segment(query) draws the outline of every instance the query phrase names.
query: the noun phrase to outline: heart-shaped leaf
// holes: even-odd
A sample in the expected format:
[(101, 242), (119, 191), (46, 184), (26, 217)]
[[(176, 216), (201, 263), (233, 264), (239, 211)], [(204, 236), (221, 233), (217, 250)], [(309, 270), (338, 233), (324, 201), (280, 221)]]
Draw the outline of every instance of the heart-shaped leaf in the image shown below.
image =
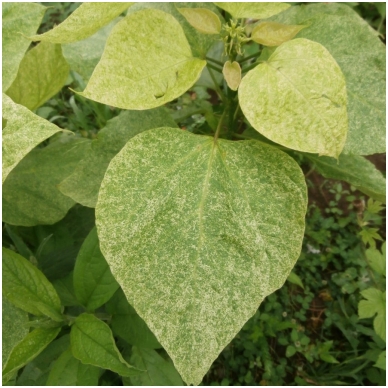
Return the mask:
[(251, 39), (256, 42), (265, 46), (279, 46), (283, 43), (290, 40), (300, 31), (308, 26), (300, 25), (288, 25), (280, 23), (274, 22), (262, 22), (256, 26), (253, 30), (251, 34)]

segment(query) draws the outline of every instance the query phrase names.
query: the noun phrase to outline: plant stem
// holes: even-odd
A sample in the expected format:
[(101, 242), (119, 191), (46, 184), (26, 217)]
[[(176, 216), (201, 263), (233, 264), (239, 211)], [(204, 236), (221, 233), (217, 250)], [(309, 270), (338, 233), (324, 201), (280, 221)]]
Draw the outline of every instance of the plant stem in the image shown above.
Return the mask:
[(224, 109), (223, 113), (218, 123), (218, 124), (214, 137), (214, 143), (216, 143), (219, 136), (220, 132), (224, 119), (226, 115), (227, 109)]
[(215, 66), (210, 63), (207, 63), (206, 67), (207, 65), (207, 67), (212, 69), (220, 73), (222, 73), (222, 69), (219, 68)]
[(253, 54), (247, 57), (243, 58), (237, 61), (241, 64), (251, 59), (259, 56), (260, 55), (259, 51), (258, 53)]
[(244, 73), (254, 68), (260, 63), (266, 62), (261, 60), (260, 60), (258, 61), (257, 61), (254, 63), (244, 68), (242, 68), (242, 73)]
[(223, 64), (222, 62), (209, 57), (206, 57), (206, 60), (214, 63), (222, 67), (224, 66), (224, 62)]
[[(226, 98), (224, 94), (221, 90), (213, 73), (210, 67), (208, 69), (208, 70), (214, 84), (215, 88), (216, 91), (218, 95), (222, 102), (224, 102)], [(209, 64), (207, 65), (209, 66)]]

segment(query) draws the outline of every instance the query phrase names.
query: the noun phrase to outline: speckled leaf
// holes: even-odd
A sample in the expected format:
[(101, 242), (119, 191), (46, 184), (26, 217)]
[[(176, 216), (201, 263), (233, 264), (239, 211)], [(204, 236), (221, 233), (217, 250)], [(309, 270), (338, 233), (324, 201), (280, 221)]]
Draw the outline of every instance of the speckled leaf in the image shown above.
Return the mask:
[(138, 315), (132, 306), (128, 302), (122, 290), (120, 288), (106, 305), (106, 311), (112, 315), (111, 326), (114, 335), (120, 337), (130, 344), (145, 348), (156, 349), (161, 348), (161, 346), (142, 318)]
[(386, 48), (379, 38), (377, 32), (372, 28), (348, 6), (336, 4), (313, 4), (313, 5), (293, 7), (275, 18), (279, 22), (300, 24), (307, 22), (311, 25), (299, 33), (297, 37), (303, 37), (320, 43), (325, 46), (338, 63), (345, 77), (348, 99), (349, 131), (343, 153), (366, 155), (386, 152), (386, 81)]
[(230, 61), (226, 61), (224, 65), (223, 70), (222, 72), (229, 87), (231, 89), (235, 91), (237, 90), (241, 81), (241, 68), (239, 63), (235, 61), (232, 64)]
[(307, 27), (303, 25), (288, 25), (280, 23), (274, 22), (263, 22), (255, 26), (251, 34), (252, 40), (256, 42), (265, 46), (279, 46), (283, 43), (290, 40), (295, 37), (295, 35), (303, 29)]
[(2, 90), (6, 91), (10, 86), (14, 80), (17, 74), (19, 65), (25, 53), (30, 45), (30, 41), (24, 37), (35, 33), (41, 23), (46, 7), (36, 3), (18, 2), (3, 2), (2, 5)]
[(3, 94), (3, 107), (2, 116), (6, 121), (6, 126), (2, 132), (2, 182), (4, 182), (8, 175), (16, 166), (34, 147), (61, 130), (61, 129), (36, 115), (23, 106), (16, 104), (7, 96)]
[(299, 254), (304, 230), (304, 218), (306, 207), (306, 189), (303, 175), (298, 165), (283, 152), (255, 141), (235, 142), (194, 135), (177, 129), (160, 128), (141, 133), (132, 139), (111, 162), (103, 180), (96, 209), (96, 223), (102, 252), (130, 303), (145, 321), (172, 359), (175, 366), (187, 384), (199, 384), (213, 361), (254, 313), (264, 297), (279, 288), (285, 281)]
[(3, 221), (12, 225), (32, 226), (42, 224), (53, 224), (61, 220), (75, 203), (72, 199), (59, 192), (57, 186), (63, 179), (72, 174), (87, 149), (90, 145), (90, 141), (85, 139), (76, 139), (72, 138), (57, 141), (46, 147), (33, 150), (24, 158), (10, 174), (3, 185)]
[(70, 336), (71, 338), (71, 346), (72, 354), (84, 364), (88, 364), (107, 369), (127, 377), (141, 373), (141, 371), (130, 365), (124, 360), (116, 346), (112, 333), (108, 325), (92, 315), (84, 313), (77, 317), (72, 327)]
[(178, 97), (190, 88), (199, 77), (206, 62), (192, 56), (191, 50), (181, 27), (175, 18), (168, 14), (159, 10), (147, 9), (127, 16), (114, 27), (108, 39), (103, 55), (82, 95), (95, 101), (125, 109), (143, 110), (160, 106)]
[(154, 350), (134, 346), (132, 349), (132, 354), (130, 359), (131, 363), (140, 369), (146, 370), (147, 371), (135, 376), (130, 377), (131, 385), (138, 386), (184, 386), (183, 382), (179, 374), (174, 367), (172, 363), (163, 358)]
[(95, 207), (101, 183), (110, 161), (132, 137), (146, 130), (163, 126), (175, 127), (176, 125), (167, 109), (160, 107), (152, 110), (142, 111), (125, 111), (113, 119), (108, 121), (107, 125), (98, 134), (96, 139), (92, 141), (90, 150), (86, 153), (85, 157), (77, 166), (73, 174), (66, 178), (58, 187), (61, 192), (84, 206)]
[(85, 365), (73, 356), (70, 349), (64, 351), (61, 355), (53, 364), (47, 381), (47, 386), (98, 386), (98, 380), (100, 372), (100, 369), (91, 365)]
[(74, 288), (75, 294), (78, 300), (87, 310), (92, 311), (106, 303), (113, 295), (119, 287), (110, 270), (108, 265), (99, 248), (99, 242), (96, 229), (94, 227), (84, 242), (77, 257), (74, 270)]
[(242, 111), (253, 127), (259, 132), (271, 140), (292, 149), (324, 155), (338, 157), (342, 150), (346, 140), (348, 122), (347, 116), (345, 80), (340, 68), (327, 50), (318, 43), (303, 39), (296, 39), (285, 43), (278, 47), (268, 60), (249, 72), (243, 79), (239, 88), (239, 100)]
[(29, 333), (25, 338), (14, 347), (3, 370), (3, 385), (7, 382), (14, 372), (18, 370), (32, 360), (48, 346), (50, 342), (54, 340), (60, 331), (60, 328), (52, 328), (48, 329), (38, 328)]
[(208, 9), (204, 8), (178, 8), (178, 10), (185, 18), (189, 23), (192, 26), (197, 30), (203, 33), (208, 34), (219, 34), (221, 30), (221, 21), (217, 15), (212, 11)]
[(4, 367), (10, 353), (15, 346), (27, 335), (29, 331), (28, 324), (28, 314), (24, 311), (16, 307), (3, 296), (2, 299), (2, 367)]
[(3, 257), (2, 264), (3, 277), (2, 286), (3, 295), (7, 297), (14, 305), (32, 314), (39, 316), (45, 315), (57, 321), (61, 321), (61, 307), (60, 300), (54, 288), (41, 271), (27, 260), (18, 254), (6, 248), (2, 248), (2, 253)]
[(144, 9), (157, 9), (163, 11), (172, 15), (180, 24), (190, 45), (193, 55), (202, 59), (205, 59), (207, 52), (213, 44), (219, 38), (215, 35), (203, 34), (190, 25), (177, 8), (205, 8), (210, 10), (215, 13), (223, 23), (224, 20), (217, 8), (213, 3), (197, 2), (190, 2), (186, 3), (182, 2), (171, 3), (155, 2), (138, 2), (129, 9), (128, 14), (134, 13)]
[(134, 3), (132, 2), (99, 2), (85, 2), (78, 7), (65, 21), (44, 34), (31, 36), (30, 39), (34, 41), (44, 40), (53, 43), (57, 43), (64, 44), (82, 40), (94, 34), (101, 28), (110, 22), (122, 13)]
[(98, 31), (93, 35), (80, 41), (62, 45), (62, 49), (63, 55), (71, 68), (73, 70), (80, 74), (85, 81), (89, 80), (96, 66), (100, 60), (108, 37), (112, 29), (121, 18), (117, 18)]
[(313, 162), (317, 171), (325, 177), (331, 179), (336, 179), (345, 181), (356, 187), (358, 190), (379, 201), (385, 203), (386, 199), (386, 181), (381, 172), (376, 169), (374, 165), (362, 156), (341, 154), (338, 161), (332, 158), (326, 157), (321, 157), (306, 154), (305, 156)]
[(33, 111), (40, 106), (59, 91), (64, 85), (67, 79), (69, 72), (69, 66), (62, 54), (61, 46), (52, 44), (47, 42), (43, 42), (29, 50), (21, 62), (17, 76), (11, 86), (7, 91), (7, 95), (15, 102), (24, 106)]
[(229, 13), (235, 18), (244, 18), (263, 19), (277, 14), (289, 8), (291, 6), (287, 3), (271, 2), (215, 2), (216, 5)]

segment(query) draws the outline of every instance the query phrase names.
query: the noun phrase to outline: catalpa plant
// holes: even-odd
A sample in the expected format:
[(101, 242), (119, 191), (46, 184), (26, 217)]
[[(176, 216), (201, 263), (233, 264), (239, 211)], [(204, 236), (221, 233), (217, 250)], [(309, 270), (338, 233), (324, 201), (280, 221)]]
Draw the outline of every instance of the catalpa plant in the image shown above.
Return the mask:
[[(115, 372), (132, 385), (164, 385), (199, 384), (215, 359), (257, 309), (264, 298), (282, 286), (300, 254), (307, 203), (307, 191), (303, 172), (294, 158), (304, 155), (324, 177), (344, 180), (379, 201), (385, 201), (385, 179), (363, 155), (385, 152), (385, 47), (374, 30), (345, 4), (320, 4), (294, 6), (284, 3), (82, 3), (65, 21), (46, 33), (35, 35), (46, 8), (36, 3), (3, 3), (3, 217), (17, 252), (3, 247), (3, 315), (7, 317), (3, 329), (3, 383), (13, 378), (22, 386), (30, 364), (52, 342), (60, 352), (44, 378), (48, 385), (96, 385), (102, 368)], [(51, 275), (43, 258), (47, 241), (33, 253), (10, 226), (29, 227), (54, 224), (67, 219), (76, 203), (95, 210), (95, 224), (62, 277)], [(93, 139), (70, 133), (33, 113), (64, 86), (70, 71), (85, 81), (86, 87), (73, 93), (93, 101), (122, 109)], [(207, 124), (203, 135), (181, 130), (165, 106), (198, 84), (213, 89), (218, 103), (201, 107)], [(124, 339), (132, 347), (121, 353), (113, 337)], [(154, 350), (163, 347), (173, 363)]]

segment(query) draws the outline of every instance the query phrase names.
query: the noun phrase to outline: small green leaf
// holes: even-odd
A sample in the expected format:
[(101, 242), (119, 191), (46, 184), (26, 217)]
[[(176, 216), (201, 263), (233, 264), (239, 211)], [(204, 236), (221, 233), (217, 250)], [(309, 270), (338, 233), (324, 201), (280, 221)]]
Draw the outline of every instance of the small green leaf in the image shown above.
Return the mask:
[(2, 182), (4, 182), (9, 173), (13, 170), (23, 157), (25, 157), (34, 147), (61, 130), (61, 129), (36, 115), (21, 105), (16, 104), (7, 96), (3, 94), (3, 109), (2, 114), (3, 119), (8, 121), (2, 133)]
[(98, 380), (100, 372), (100, 369), (94, 366), (81, 363), (78, 359), (74, 358), (70, 349), (64, 351), (61, 355), (53, 364), (50, 372), (48, 378), (46, 385), (51, 386), (98, 386)]
[(140, 369), (146, 370), (147, 371), (135, 376), (130, 377), (131, 385), (138, 386), (184, 386), (183, 381), (171, 361), (168, 361), (163, 358), (154, 350), (134, 346), (132, 349), (132, 355), (130, 359), (131, 363)]
[(240, 84), (241, 80), (241, 68), (239, 63), (235, 61), (232, 64), (230, 61), (226, 61), (224, 65), (223, 70), (222, 72), (229, 87), (231, 89), (235, 91), (237, 90)]
[(146, 130), (167, 125), (173, 127), (177, 126), (167, 109), (163, 107), (159, 107), (152, 110), (142, 111), (125, 111), (120, 113), (120, 115), (108, 121), (106, 127), (99, 132), (96, 139), (92, 141), (90, 149), (76, 167), (74, 173), (61, 182), (58, 187), (61, 192), (84, 206), (95, 207), (96, 205), (98, 194), (105, 172), (111, 160), (132, 137)]
[(271, 2), (216, 2), (215, 4), (229, 13), (235, 18), (243, 18), (264, 19), (277, 14), (289, 8), (291, 6), (287, 3)]
[(287, 358), (292, 357), (296, 352), (296, 348), (294, 346), (290, 345), (288, 345), (286, 349), (286, 354), (285, 354)]
[(288, 281), (293, 284), (297, 285), (304, 289), (304, 286), (302, 281), (300, 277), (293, 271), (292, 270), (287, 279), (287, 281)]
[(52, 44), (47, 42), (42, 42), (27, 52), (20, 64), (17, 76), (6, 93), (13, 101), (26, 107), (31, 110), (35, 110), (60, 90), (66, 82), (69, 72), (69, 66), (62, 54), (61, 46)]
[[(381, 275), (386, 276), (386, 258), (384, 253), (382, 253), (378, 250), (376, 249), (370, 248), (365, 251), (368, 263), (372, 269), (376, 272)], [(384, 244), (385, 246), (385, 241)]]
[(9, 355), (14, 347), (27, 335), (29, 331), (28, 324), (28, 315), (25, 311), (21, 310), (8, 301), (8, 299), (3, 296), (2, 299), (2, 366), (4, 367)]
[(265, 46), (279, 46), (283, 43), (288, 41), (295, 37), (301, 30), (308, 26), (302, 25), (288, 25), (280, 23), (274, 22), (262, 22), (256, 26), (252, 31), (251, 35), (251, 39), (256, 42)]
[(4, 2), (2, 5), (2, 90), (5, 91), (10, 87), (18, 72), (19, 65), (25, 54), (31, 42), (24, 37), (35, 33), (41, 23), (46, 7), (36, 3), (16, 2)]
[(345, 143), (348, 125), (347, 114), (346, 86), (344, 77), (338, 65), (328, 51), (320, 44), (304, 39), (296, 39), (285, 43), (276, 49), (267, 62), (259, 65), (245, 76), (240, 85), (238, 94), (241, 108), (245, 116), (256, 130), (271, 140), (292, 149), (324, 155), (338, 157)]
[[(206, 62), (192, 56), (191, 50), (181, 26), (173, 16), (159, 10), (147, 9), (128, 15), (114, 27), (108, 39), (103, 55), (82, 95), (95, 101), (125, 109), (143, 110), (160, 106), (180, 96), (192, 86), (199, 77)], [(143, 39), (138, 39), (139, 35)]]
[(161, 348), (161, 346), (142, 318), (138, 315), (132, 306), (128, 302), (122, 290), (120, 288), (106, 305), (106, 309), (109, 314), (112, 314), (111, 326), (114, 334), (120, 337), (130, 344), (138, 346), (142, 348), (156, 349)]
[(212, 11), (208, 9), (204, 8), (177, 8), (178, 10), (193, 27), (199, 31), (205, 34), (219, 34), (221, 30), (221, 21), (217, 15)]
[(53, 286), (39, 270), (27, 260), (18, 254), (6, 248), (2, 248), (3, 260), (2, 259), (3, 280), (2, 284), (3, 290), (3, 294), (16, 306), (32, 314), (39, 316), (46, 315), (57, 321), (61, 321), (61, 306), (59, 298)]
[(304, 231), (304, 217), (306, 209), (306, 189), (303, 175), (298, 165), (285, 153), (256, 141), (231, 141), (196, 135), (172, 128), (156, 128), (142, 133), (132, 138), (110, 164), (103, 180), (96, 209), (96, 223), (102, 253), (130, 303), (144, 320), (173, 360), (175, 366), (186, 383), (199, 384), (213, 361), (254, 313), (265, 296), (271, 293), (283, 284), (299, 255)]
[(124, 360), (116, 346), (112, 333), (108, 325), (92, 315), (84, 313), (77, 317), (72, 327), (70, 336), (71, 338), (71, 350), (73, 355), (84, 364), (88, 364), (111, 370), (123, 376), (129, 377), (142, 372), (130, 365)]
[(23, 159), (9, 175), (3, 186), (3, 221), (13, 225), (33, 226), (40, 224), (53, 224), (62, 219), (75, 203), (72, 199), (64, 195), (58, 190), (57, 185), (65, 178), (72, 174), (79, 162), (84, 156), (85, 151), (90, 145), (90, 141), (85, 139), (67, 137), (52, 143), (46, 147), (33, 150)]
[(74, 289), (77, 299), (87, 310), (92, 311), (106, 303), (113, 295), (119, 287), (119, 286), (111, 273), (108, 265), (100, 250), (96, 228), (93, 228), (84, 242), (77, 257), (74, 270)]
[(100, 29), (118, 16), (131, 6), (134, 2), (104, 2), (106, 3), (85, 2), (78, 7), (65, 21), (44, 34), (31, 36), (30, 39), (34, 41), (39, 41), (39, 40), (63, 44), (82, 40), (94, 34)]
[(386, 351), (382, 351), (379, 355), (377, 360), (374, 366), (384, 370), (386, 370)]
[(64, 57), (70, 66), (70, 68), (80, 74), (85, 82), (89, 80), (103, 53), (107, 39), (112, 29), (121, 18), (117, 18), (91, 36), (80, 41), (62, 45), (62, 51)]
[(29, 333), (25, 338), (14, 347), (9, 356), (6, 364), (3, 370), (3, 385), (7, 382), (14, 372), (18, 370), (32, 360), (48, 346), (50, 342), (54, 340), (60, 331), (60, 328), (42, 329), (38, 328)]
[(376, 244), (376, 240), (378, 240), (382, 241), (382, 237), (378, 234), (379, 230), (378, 228), (363, 227), (359, 234), (361, 237), (363, 242), (366, 246), (368, 245), (373, 249), (375, 248)]
[(332, 158), (322, 156), (321, 158), (316, 155), (306, 154), (304, 156), (311, 160), (314, 164), (317, 171), (326, 178), (346, 181), (362, 192), (380, 201), (385, 202), (386, 192), (386, 181), (381, 172), (377, 170), (373, 163), (370, 162), (362, 156), (340, 154), (338, 161)]

